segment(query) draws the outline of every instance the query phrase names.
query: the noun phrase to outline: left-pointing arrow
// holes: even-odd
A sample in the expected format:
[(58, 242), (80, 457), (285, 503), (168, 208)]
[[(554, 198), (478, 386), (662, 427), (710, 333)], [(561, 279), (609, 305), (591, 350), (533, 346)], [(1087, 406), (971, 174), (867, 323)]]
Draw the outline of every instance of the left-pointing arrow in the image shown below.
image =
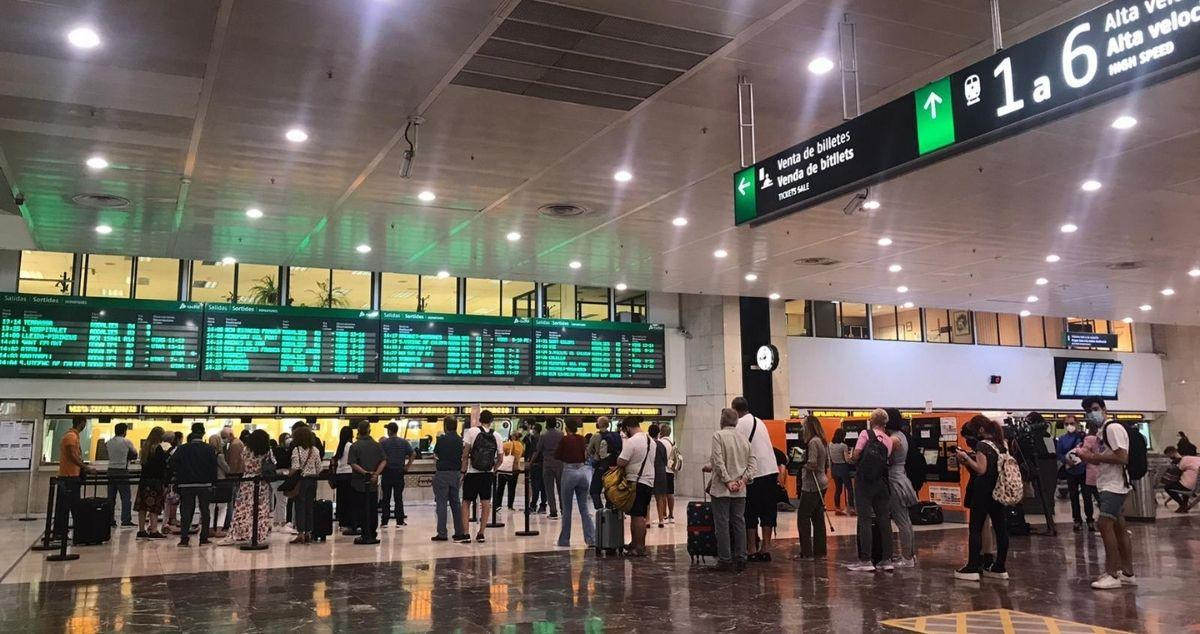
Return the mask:
[(744, 177), (740, 180), (737, 190), (738, 188), (739, 195), (745, 195), (747, 187), (751, 186), (749, 179)]

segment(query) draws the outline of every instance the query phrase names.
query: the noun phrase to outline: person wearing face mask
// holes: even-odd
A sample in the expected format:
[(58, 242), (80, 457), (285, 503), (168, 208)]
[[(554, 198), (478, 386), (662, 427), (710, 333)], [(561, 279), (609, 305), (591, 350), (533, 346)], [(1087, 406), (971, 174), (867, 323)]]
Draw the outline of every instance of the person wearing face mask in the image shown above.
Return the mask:
[(1131, 489), (1127, 468), (1131, 443), (1128, 432), (1122, 424), (1108, 422), (1105, 400), (1098, 397), (1087, 397), (1081, 403), (1089, 422), (1099, 426), (1100, 452), (1095, 452), (1080, 448), (1076, 453), (1085, 463), (1098, 465), (1097, 485), (1099, 500), (1099, 530), (1103, 539), (1105, 555), (1105, 574), (1091, 584), (1092, 588), (1104, 590), (1137, 585), (1133, 570), (1131, 539), (1123, 513), (1124, 502)]
[(1083, 495), (1083, 507), (1084, 515), (1081, 515), (1080, 500), (1082, 488), (1086, 480), (1086, 465), (1071, 452), (1075, 449), (1082, 446), (1085, 435), (1073, 415), (1069, 415), (1064, 419), (1065, 433), (1056, 440), (1056, 452), (1060, 468), (1060, 475), (1067, 483), (1073, 521), (1073, 530), (1077, 532), (1082, 531), (1084, 527), (1083, 519), (1085, 514), (1089, 530), (1094, 530), (1094, 510), (1091, 497)]

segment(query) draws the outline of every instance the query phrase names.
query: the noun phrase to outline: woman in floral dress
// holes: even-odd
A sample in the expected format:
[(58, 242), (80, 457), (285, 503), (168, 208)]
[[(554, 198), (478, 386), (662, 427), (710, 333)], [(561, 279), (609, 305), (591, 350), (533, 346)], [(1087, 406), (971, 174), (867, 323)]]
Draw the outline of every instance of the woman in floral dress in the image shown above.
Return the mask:
[[(252, 534), (253, 515), (255, 506), (254, 481), (242, 481), (239, 486), (233, 521), (227, 537), (222, 541), (220, 545), (231, 545), (250, 541)], [(256, 430), (248, 437), (243, 451), (244, 477), (249, 478), (261, 475), (264, 461), (271, 460), (269, 437), (265, 430)], [(260, 481), (258, 485), (257, 505), (258, 509), (258, 540), (263, 541), (270, 532), (272, 516), (270, 506), (271, 488), (268, 482)]]

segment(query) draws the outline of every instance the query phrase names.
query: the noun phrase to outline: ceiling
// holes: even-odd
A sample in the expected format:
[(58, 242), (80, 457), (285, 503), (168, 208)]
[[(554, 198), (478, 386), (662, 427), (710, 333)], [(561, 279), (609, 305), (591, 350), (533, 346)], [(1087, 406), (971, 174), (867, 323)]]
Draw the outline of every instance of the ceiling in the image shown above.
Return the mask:
[[(841, 199), (755, 228), (733, 228), (730, 176), (739, 163), (736, 79), (745, 74), (754, 84), (758, 156), (763, 157), (840, 122), (842, 110), (838, 72), (816, 77), (803, 69), (812, 56), (837, 50), (837, 23), (846, 14), (855, 24), (864, 111), (991, 53), (987, 3), (977, 0), (437, 0), (0, 0), (0, 168), (9, 185), (23, 194), (32, 237), (41, 249), (362, 269), (614, 285), (672, 292), (764, 295), (939, 306), (1200, 324), (1200, 281), (1186, 274), (1200, 259), (1194, 235), (1200, 230), (1200, 78), (1195, 73), (915, 172), (875, 188), (882, 209), (846, 217)], [(1007, 41), (1020, 40), (1102, 3), (1098, 0), (1005, 0), (1001, 5)], [(405, 123), (411, 115), (423, 116), (411, 179), (400, 179)], [(64, 34), (78, 23), (95, 26), (104, 43), (86, 52), (70, 47)], [(71, 202), (81, 192), (129, 198), (126, 209), (94, 209)], [(583, 205), (590, 213), (570, 219), (545, 218), (536, 209), (551, 202)], [(1107, 123), (1127, 110), (1142, 122), (1131, 131), (1113, 132)], [(309, 132), (306, 143), (288, 143), (283, 133), (294, 126)], [(1087, 177), (1104, 181), (1102, 190), (1086, 195), (1077, 184)], [(817, 256), (839, 261), (829, 266), (798, 265), (796, 260)], [(83, 161), (103, 154), (110, 167), (92, 172)], [(1139, 262), (1134, 271), (1105, 268), (1115, 262)], [(631, 182), (615, 182), (613, 172), (631, 171)], [(1058, 232), (1068, 220), (1081, 228), (1071, 235)], [(247, 207), (263, 209), (263, 219), (246, 218)], [(108, 236), (92, 231), (101, 222), (115, 228)], [(432, 203), (417, 198), (424, 189), (437, 193)]]

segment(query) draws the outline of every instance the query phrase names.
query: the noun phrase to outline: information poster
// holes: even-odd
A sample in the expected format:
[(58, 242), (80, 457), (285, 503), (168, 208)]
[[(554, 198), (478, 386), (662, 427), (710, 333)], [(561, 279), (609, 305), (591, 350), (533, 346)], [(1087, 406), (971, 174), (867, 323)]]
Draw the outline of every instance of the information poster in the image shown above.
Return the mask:
[(383, 312), (381, 319), (380, 382), (503, 384), (520, 384), (528, 382), (531, 362), (531, 321), (527, 318), (506, 318), (425, 313)]
[(21, 378), (179, 379), (194, 380), (199, 378), (199, 341), (203, 311), (200, 303), (10, 294), (0, 294), (0, 377)]
[(377, 380), (378, 332), (378, 313), (372, 311), (223, 304), (206, 304), (205, 312), (203, 380), (342, 382), (370, 382)]
[(0, 420), (0, 471), (27, 470), (31, 468), (33, 452), (34, 420)]
[(534, 362), (533, 383), (543, 385), (604, 386), (621, 387), (665, 387), (665, 366), (664, 333), (661, 325), (538, 319), (534, 321)]
[(930, 501), (934, 502), (944, 507), (961, 507), (963, 502), (960, 488), (957, 486), (947, 486), (929, 485), (929, 491)]

